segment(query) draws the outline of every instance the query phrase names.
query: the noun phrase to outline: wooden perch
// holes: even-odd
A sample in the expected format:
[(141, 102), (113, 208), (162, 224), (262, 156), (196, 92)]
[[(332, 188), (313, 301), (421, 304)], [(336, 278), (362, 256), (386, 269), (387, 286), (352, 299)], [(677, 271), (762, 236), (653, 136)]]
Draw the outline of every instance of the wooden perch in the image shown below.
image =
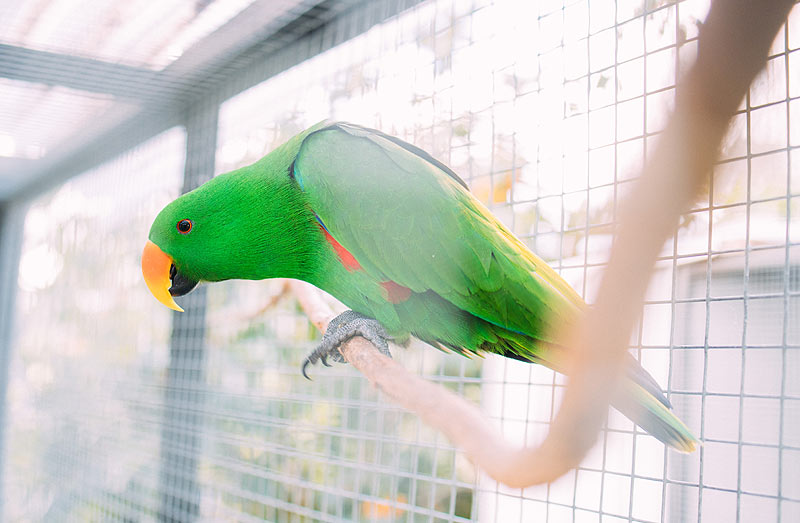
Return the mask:
[[(507, 443), (476, 405), (438, 385), (411, 374), (399, 364), (381, 353), (364, 338), (356, 337), (345, 343), (340, 349), (345, 359), (368, 378), (370, 382), (399, 405), (415, 413), (425, 422), (443, 432), (448, 439), (491, 477), (508, 485), (521, 487), (553, 480), (567, 470), (560, 466), (566, 459), (564, 445), (548, 445), (533, 449), (520, 449)], [(293, 280), (290, 285), (301, 306), (313, 324), (324, 334), (329, 322), (335, 315), (316, 288), (304, 282)]]
[[(659, 250), (674, 231), (680, 214), (687, 210), (707, 180), (730, 121), (757, 72), (763, 67), (771, 43), (795, 1), (791, 0), (728, 0), (714, 2), (701, 32), (696, 63), (678, 85), (674, 115), (649, 156), (644, 172), (629, 198), (620, 205), (620, 227), (598, 292), (597, 305), (589, 310), (574, 332), (564, 334), (572, 356), (567, 368), (570, 379), (563, 402), (544, 442), (535, 449), (511, 447), (473, 404), (439, 386), (412, 375), (362, 338), (353, 338), (340, 348), (343, 356), (389, 397), (440, 431), (493, 479), (515, 488), (553, 481), (578, 464), (594, 443), (607, 413), (610, 396), (618, 381), (629, 338), (641, 310), (644, 294)], [(323, 332), (334, 314), (312, 286), (294, 280), (290, 286), (313, 323)]]

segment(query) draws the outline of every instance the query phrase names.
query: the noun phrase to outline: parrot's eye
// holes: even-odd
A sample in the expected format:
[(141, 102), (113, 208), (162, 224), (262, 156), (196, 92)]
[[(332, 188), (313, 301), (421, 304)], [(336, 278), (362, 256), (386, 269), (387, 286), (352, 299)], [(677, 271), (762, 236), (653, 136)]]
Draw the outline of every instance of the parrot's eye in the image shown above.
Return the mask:
[(180, 233), (185, 234), (189, 233), (193, 226), (192, 220), (185, 219), (180, 221), (177, 224), (177, 228)]

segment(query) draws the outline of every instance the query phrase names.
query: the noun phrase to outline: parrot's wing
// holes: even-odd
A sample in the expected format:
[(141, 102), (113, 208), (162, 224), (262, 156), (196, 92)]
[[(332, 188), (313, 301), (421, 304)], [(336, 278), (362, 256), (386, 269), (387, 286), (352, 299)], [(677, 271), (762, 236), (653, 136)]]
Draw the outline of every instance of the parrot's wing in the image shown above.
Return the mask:
[(331, 235), (356, 258), (363, 269), (379, 280), (391, 280), (418, 293), (432, 290), (458, 307), (494, 324), (544, 340), (553, 323), (571, 316), (584, 304), (575, 291), (543, 261), (531, 252), (476, 199), (468, 191), (463, 181), (448, 168), (416, 147), (378, 132), (348, 124), (334, 124), (306, 136), (294, 164), (292, 174), (309, 198), (312, 208)]

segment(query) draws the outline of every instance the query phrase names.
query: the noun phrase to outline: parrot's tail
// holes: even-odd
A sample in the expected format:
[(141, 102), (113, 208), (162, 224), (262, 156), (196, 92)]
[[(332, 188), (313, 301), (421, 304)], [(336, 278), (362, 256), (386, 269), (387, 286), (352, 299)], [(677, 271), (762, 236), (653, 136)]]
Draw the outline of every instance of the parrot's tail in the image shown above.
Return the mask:
[[(628, 354), (626, 358), (626, 378), (624, 384), (612, 398), (611, 404), (624, 415), (654, 437), (677, 450), (688, 453), (694, 451), (699, 442), (684, 423), (672, 412), (672, 406), (655, 380), (632, 355)], [(490, 351), (522, 361), (542, 364), (558, 372), (564, 372), (563, 361), (564, 348), (560, 345), (548, 343), (540, 340), (531, 343), (531, 338), (512, 331), (499, 330), (495, 332), (501, 340), (490, 347)], [(529, 349), (532, 345), (536, 347), (536, 353)]]
[[(665, 444), (683, 452), (693, 452), (699, 442), (684, 423), (672, 412), (672, 406), (653, 377), (647, 372), (634, 357), (628, 354), (626, 365), (626, 378), (623, 385), (612, 399), (611, 403), (614, 407), (644, 430)], [(560, 353), (564, 350), (560, 346), (543, 342), (537, 343), (539, 353), (522, 355), (526, 345), (522, 339), (515, 338), (515, 334), (505, 331), (503, 335), (503, 342), (508, 345), (502, 349), (495, 347), (493, 351), (518, 360), (542, 364), (559, 372), (563, 372), (560, 362)]]
[(626, 380), (626, 386), (621, 394), (617, 395), (612, 402), (613, 406), (647, 432), (662, 442), (680, 451), (689, 453), (694, 451), (698, 442), (696, 438), (681, 420), (674, 415), (670, 409), (642, 387), (632, 381)]
[(686, 426), (671, 410), (672, 406), (650, 374), (631, 356), (628, 362), (627, 379), (620, 391), (612, 400), (612, 405), (623, 414), (647, 432), (664, 443), (682, 452), (693, 452), (699, 442)]

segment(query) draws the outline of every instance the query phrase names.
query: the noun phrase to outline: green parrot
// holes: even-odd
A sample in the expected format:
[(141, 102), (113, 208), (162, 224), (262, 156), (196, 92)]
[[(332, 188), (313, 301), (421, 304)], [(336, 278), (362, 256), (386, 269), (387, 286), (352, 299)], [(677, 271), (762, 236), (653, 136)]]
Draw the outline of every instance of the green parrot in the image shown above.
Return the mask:
[[(456, 173), (421, 149), (381, 132), (347, 123), (322, 122), (297, 135), (254, 164), (216, 177), (166, 206), (155, 219), (141, 260), (145, 281), (157, 300), (174, 309), (181, 310), (172, 297), (185, 295), (199, 283), (236, 279), (293, 278), (303, 280), (331, 294), (352, 309), (333, 320), (319, 347), (306, 360), (303, 367), (338, 356), (337, 345), (355, 335), (362, 335), (388, 353), (388, 340), (404, 341), (410, 334), (440, 349), (466, 354), (490, 352), (563, 371), (564, 353), (552, 334), (575, 321), (585, 305), (580, 297), (556, 272), (532, 252), (477, 200)], [(659, 386), (632, 356), (628, 358), (625, 385), (612, 401), (615, 407), (656, 438), (680, 451), (693, 451), (697, 440), (673, 412)]]

